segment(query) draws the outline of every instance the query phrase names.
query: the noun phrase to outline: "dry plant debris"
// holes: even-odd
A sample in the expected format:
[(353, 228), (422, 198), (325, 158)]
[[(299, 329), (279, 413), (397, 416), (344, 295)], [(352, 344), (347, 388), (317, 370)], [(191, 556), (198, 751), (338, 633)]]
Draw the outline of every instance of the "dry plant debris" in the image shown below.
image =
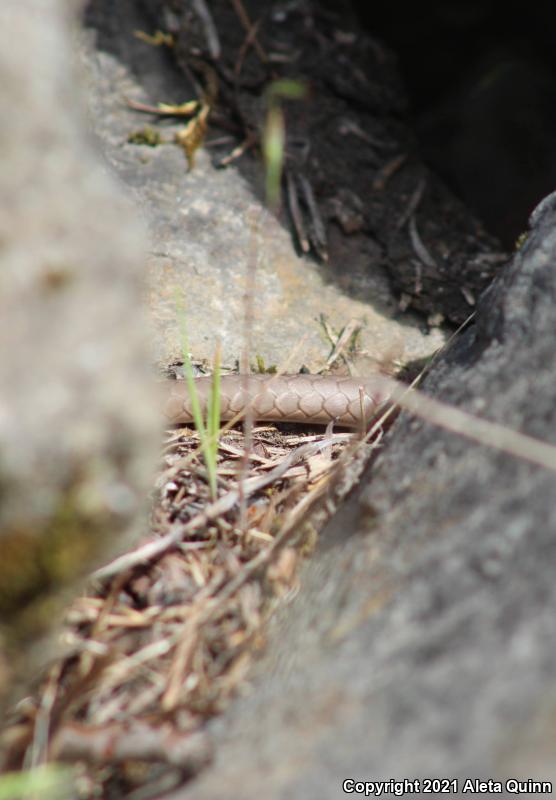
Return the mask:
[(199, 771), (211, 758), (211, 743), (203, 727), (206, 720), (222, 712), (244, 683), (252, 662), (265, 643), (265, 624), (279, 600), (296, 592), (298, 563), (313, 548), (317, 532), (357, 480), (376, 442), (371, 445), (349, 433), (322, 432), (308, 435), (268, 426), (254, 428), (246, 473), (243, 433), (235, 428), (221, 434), (218, 459), (218, 500), (212, 502), (196, 431), (185, 427), (167, 432), (151, 515), (149, 539), (99, 573), (103, 578), (92, 591), (75, 601), (66, 615), (65, 637), (71, 640), (71, 653), (54, 666), (36, 694), (20, 704), (14, 724), (4, 734), (11, 769), (58, 760), (80, 764), (78, 786), (80, 797), (153, 797)]

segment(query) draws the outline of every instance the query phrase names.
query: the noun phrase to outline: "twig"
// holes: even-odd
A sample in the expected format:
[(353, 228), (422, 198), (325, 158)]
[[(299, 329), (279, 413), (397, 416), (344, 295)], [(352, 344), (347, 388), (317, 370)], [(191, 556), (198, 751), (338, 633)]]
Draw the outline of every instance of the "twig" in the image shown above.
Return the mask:
[[(228, 600), (255, 574), (264, 566), (270, 562), (292, 537), (298, 533), (301, 522), (305, 519), (308, 512), (330, 489), (329, 482), (324, 481), (311, 492), (305, 495), (290, 512), (288, 519), (270, 545), (247, 563), (239, 574), (226, 583), (216, 597), (206, 606), (201, 620), (204, 624), (219, 611)], [(356, 441), (355, 447), (348, 455), (344, 454), (344, 463), (356, 452), (369, 442)], [(325, 510), (328, 516), (335, 511), (334, 507), (329, 506)], [(329, 446), (329, 442), (325, 440), (321, 445)]]
[(460, 289), (461, 292), (468, 305), (472, 307), (476, 305), (476, 300), (474, 295), (470, 288), (466, 286), (461, 286)]
[(197, 113), (200, 105), (198, 100), (189, 101), (180, 105), (173, 106), (164, 104), (154, 105), (143, 103), (126, 97), (126, 104), (132, 109), (144, 113), (152, 114), (163, 117), (179, 117), (183, 116), (190, 117)]
[(209, 52), (213, 60), (217, 60), (220, 58), (221, 48), (217, 30), (208, 7), (204, 0), (193, 0), (192, 4), (195, 11), (203, 26)]
[(209, 762), (212, 756), (212, 746), (206, 733), (197, 732), (179, 733), (173, 725), (150, 725), (138, 722), (130, 724), (116, 722), (101, 726), (85, 725), (74, 722), (64, 724), (57, 733), (52, 744), (52, 756), (58, 760), (75, 762), (81, 760), (102, 765), (130, 760), (138, 761), (170, 763), (194, 774)]
[(235, 88), (236, 96), (239, 88), (238, 82), (240, 77), (246, 55), (250, 46), (254, 44), (257, 32), (260, 25), (260, 20), (251, 26), (250, 30), (246, 34), (245, 38), (239, 50), (237, 59), (234, 68)]
[(32, 744), (30, 750), (30, 767), (35, 768), (44, 763), (46, 757), (53, 710), (58, 693), (60, 678), (63, 666), (59, 663), (55, 663), (49, 671), (48, 678), (48, 683), (43, 691), (38, 711), (35, 720)]
[(382, 191), (385, 187), (388, 181), (400, 168), (407, 159), (407, 153), (403, 153), (396, 156), (385, 164), (382, 168), (378, 170), (372, 183), (372, 189), (375, 191)]
[(348, 346), (351, 339), (361, 330), (361, 323), (353, 319), (348, 322), (334, 342), (330, 334), (326, 321), (321, 317), (322, 324), (326, 326), (326, 330), (333, 346), (332, 351), (326, 361), (326, 367), (329, 368), (340, 358), (344, 359), (343, 360), (352, 375), (352, 365), (349, 359), (344, 352)]
[(396, 224), (396, 229), (401, 230), (407, 222), (414, 214), (419, 206), (423, 196), (426, 186), (426, 179), (422, 178), (419, 182), (410, 199), (404, 212), (400, 216)]
[(302, 173), (297, 174), (298, 179), (309, 214), (311, 226), (313, 234), (311, 238), (314, 248), (318, 256), (324, 261), (328, 261), (327, 239), (325, 226), (316, 201), (312, 187), (310, 183)]
[(199, 635), (199, 623), (196, 615), (187, 620), (183, 628), (180, 632), (180, 637), (171, 665), (168, 684), (162, 696), (162, 709), (167, 712), (173, 710), (177, 704), (185, 675), (191, 665)]
[(288, 206), (291, 215), (299, 246), (303, 253), (308, 253), (310, 249), (310, 245), (300, 207), (294, 178), (292, 172), (288, 169), (286, 172), (286, 183)]
[(413, 413), (420, 418), (454, 433), (461, 435), (478, 443), (509, 454), (550, 470), (556, 473), (556, 446), (547, 443), (494, 422), (474, 416), (455, 407), (433, 399), (415, 390), (411, 390), (396, 381), (388, 381), (392, 391), (391, 400), (403, 408)]
[(412, 245), (421, 262), (432, 269), (437, 269), (437, 264), (425, 246), (418, 232), (416, 222), (415, 214), (412, 215), (409, 221), (409, 233)]
[[(243, 391), (247, 398), (249, 393), (249, 376), (250, 370), (249, 359), (251, 352), (257, 267), (259, 249), (257, 240), (262, 212), (262, 209), (256, 216), (252, 216), (249, 227), (250, 233), (249, 258), (247, 266), (246, 285), (243, 302), (244, 315), (243, 320), (244, 347), (242, 368), (243, 376)], [(240, 463), (239, 478), (239, 504), (240, 516), (239, 525), (243, 535), (247, 536), (247, 511), (246, 498), (243, 488), (249, 469), (249, 458), (252, 447), (253, 415), (253, 409), (250, 404), (246, 409), (243, 424), (244, 439), (243, 448), (243, 456)]]
[[(231, 0), (233, 6), (239, 19), (247, 34), (250, 35), (253, 25), (243, 5), (242, 0)], [(252, 37), (253, 44), (259, 58), (263, 64), (267, 64), (269, 59), (266, 53), (260, 44), (255, 33)]]
[(218, 163), (218, 167), (225, 167), (242, 157), (245, 152), (246, 152), (257, 144), (257, 137), (253, 132), (248, 132), (243, 141), (238, 145), (226, 156), (221, 159)]
[[(175, 523), (169, 533), (153, 542), (148, 543), (130, 553), (124, 554), (92, 574), (93, 579), (105, 580), (121, 572), (146, 563), (158, 557), (177, 544), (185, 537), (205, 526), (212, 520), (227, 512), (236, 505), (239, 499), (239, 489), (233, 489), (208, 506), (205, 510), (184, 524)], [(246, 480), (243, 484), (244, 497), (247, 497), (281, 478), (291, 466), (329, 446), (329, 441), (321, 441), (302, 446), (291, 452), (278, 466), (265, 476)]]

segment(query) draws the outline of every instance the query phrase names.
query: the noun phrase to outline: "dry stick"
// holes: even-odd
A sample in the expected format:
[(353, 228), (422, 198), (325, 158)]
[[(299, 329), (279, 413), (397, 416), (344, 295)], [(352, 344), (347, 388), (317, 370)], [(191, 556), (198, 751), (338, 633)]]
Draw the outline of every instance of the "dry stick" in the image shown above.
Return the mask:
[(302, 213), (300, 207), (297, 192), (293, 175), (290, 169), (285, 169), (286, 183), (286, 195), (288, 203), (288, 207), (291, 215), (299, 246), (304, 253), (308, 253), (310, 249), (310, 245)]
[(28, 768), (33, 769), (44, 763), (46, 759), (51, 723), (52, 714), (59, 690), (62, 667), (62, 663), (55, 663), (49, 671), (48, 681), (42, 692), (41, 700), (34, 723), (32, 744), (27, 752), (28, 761)]
[(354, 319), (351, 319), (336, 338), (336, 342), (325, 317), (321, 314), (321, 322), (332, 347), (332, 350), (326, 361), (325, 368), (330, 368), (336, 361), (342, 358), (351, 376), (353, 374), (351, 361), (345, 353), (350, 341), (361, 329), (361, 323)]
[(132, 109), (140, 112), (147, 113), (163, 117), (171, 116), (174, 117), (184, 116), (191, 117), (196, 113), (200, 104), (197, 100), (182, 104), (181, 106), (164, 106), (164, 104), (154, 105), (140, 102), (129, 98), (125, 98), (127, 105)]
[(361, 385), (359, 388), (359, 397), (360, 415), (359, 436), (362, 441), (365, 441), (366, 434), (366, 430), (364, 409), (365, 405), (364, 396), (364, 390)]
[(248, 133), (243, 141), (231, 151), (228, 155), (224, 157), (218, 162), (221, 167), (227, 166), (240, 158), (248, 150), (256, 144), (256, 137), (252, 134)]
[[(220, 610), (223, 606), (235, 593), (242, 586), (257, 572), (265, 565), (270, 562), (278, 550), (284, 547), (287, 542), (299, 531), (299, 526), (309, 510), (329, 489), (329, 481), (323, 481), (320, 485), (302, 498), (290, 512), (288, 520), (267, 548), (263, 550), (246, 564), (240, 572), (224, 585), (222, 589), (201, 611), (197, 623), (204, 624)], [(359, 441), (352, 452), (358, 450), (364, 443)], [(329, 442), (318, 443), (326, 446)], [(303, 446), (298, 450), (303, 450)]]
[(221, 48), (217, 30), (208, 7), (204, 0), (192, 0), (193, 7), (204, 28), (205, 36), (211, 58), (216, 61), (220, 58)]
[(249, 31), (246, 34), (244, 41), (240, 47), (234, 68), (234, 73), (236, 84), (236, 89), (238, 88), (237, 83), (241, 74), (245, 58), (249, 49), (254, 42), (260, 25), (260, 20), (253, 24)]
[(180, 639), (173, 657), (167, 686), (162, 696), (161, 704), (163, 711), (169, 711), (174, 709), (179, 700), (184, 676), (193, 659), (199, 636), (200, 624), (194, 616), (185, 622), (183, 628), (180, 632)]
[(325, 226), (317, 204), (311, 184), (300, 171), (297, 176), (298, 180), (309, 214), (312, 233), (310, 237), (316, 252), (323, 261), (328, 261), (327, 239)]
[[(432, 424), (476, 442), (542, 467), (556, 473), (556, 446), (519, 432), (500, 424), (473, 415), (448, 404), (431, 398), (413, 387), (423, 378), (420, 374), (410, 386), (390, 378), (376, 376), (384, 391), (389, 393), (389, 406), (369, 430), (364, 440), (359, 442), (357, 446), (361, 446), (370, 440), (397, 409), (401, 408)], [(467, 324), (467, 319), (460, 328)]]
[(390, 178), (403, 164), (407, 159), (408, 156), (405, 152), (396, 156), (389, 161), (380, 169), (378, 171), (375, 178), (372, 183), (372, 189), (375, 191), (383, 191), (387, 182)]
[[(240, 372), (244, 373), (243, 384), (244, 397), (248, 397), (249, 385), (249, 359), (251, 351), (254, 314), (254, 299), (255, 295), (258, 252), (257, 234), (260, 228), (260, 219), (262, 211), (252, 217), (249, 224), (250, 234), (249, 255), (246, 278), (246, 285), (244, 297), (244, 343), (243, 362), (240, 366)], [(239, 481), (239, 496), (240, 500), (239, 517), (239, 528), (244, 539), (247, 535), (248, 528), (246, 499), (244, 495), (243, 488), (249, 468), (249, 458), (252, 447), (253, 415), (253, 407), (247, 407), (243, 422), (244, 440), (244, 448), (243, 457), (240, 464)]]
[(177, 728), (169, 725), (151, 724), (135, 720), (131, 722), (110, 721), (105, 725), (92, 726), (77, 722), (66, 722), (57, 733), (52, 744), (53, 755), (56, 759), (73, 762), (82, 761), (99, 764), (105, 767), (107, 763), (119, 763), (123, 761), (158, 762), (168, 763), (193, 773), (197, 772), (209, 761), (212, 749), (207, 733), (195, 731), (180, 732)]
[[(124, 570), (130, 569), (159, 556), (170, 548), (179, 543), (182, 538), (198, 530), (215, 518), (225, 513), (235, 506), (239, 499), (239, 489), (233, 489), (211, 504), (202, 512), (185, 524), (174, 524), (169, 533), (153, 542), (148, 543), (130, 553), (124, 554), (93, 573), (92, 578), (104, 580)], [(243, 488), (244, 496), (247, 497), (281, 478), (288, 469), (301, 460), (312, 455), (329, 446), (330, 442), (326, 440), (301, 446), (292, 452), (274, 469), (266, 475), (244, 481)]]
[(480, 444), (486, 445), (552, 471), (556, 473), (556, 446), (544, 442), (528, 435), (520, 433), (500, 424), (480, 418), (445, 403), (433, 399), (396, 381), (384, 379), (384, 383), (391, 391), (391, 401), (421, 418), (453, 433), (459, 434)]
[(418, 232), (415, 215), (413, 213), (410, 218), (408, 227), (411, 243), (415, 252), (422, 263), (433, 269), (437, 268), (437, 265), (433, 257), (424, 245), (423, 241)]
[(414, 190), (405, 210), (400, 216), (396, 224), (396, 229), (401, 230), (412, 216), (415, 214), (421, 202), (426, 186), (426, 179), (422, 178), (418, 183), (416, 189)]
[(231, 0), (233, 6), (239, 19), (247, 34), (251, 36), (251, 34), (254, 47), (261, 62), (264, 64), (268, 64), (268, 57), (259, 42), (256, 34), (252, 34), (253, 23), (251, 21), (245, 9), (241, 0)]

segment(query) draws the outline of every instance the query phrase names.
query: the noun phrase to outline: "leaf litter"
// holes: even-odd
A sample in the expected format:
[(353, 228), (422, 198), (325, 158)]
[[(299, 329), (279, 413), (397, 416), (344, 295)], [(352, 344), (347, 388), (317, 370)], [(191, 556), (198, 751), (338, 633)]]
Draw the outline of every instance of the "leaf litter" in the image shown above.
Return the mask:
[(134, 548), (98, 572), (88, 591), (68, 608), (63, 633), (70, 652), (55, 663), (36, 693), (22, 702), (7, 736), (12, 770), (61, 760), (77, 765), (75, 784), (79, 797), (156, 797), (200, 771), (212, 758), (212, 745), (205, 722), (224, 711), (232, 699), (246, 688), (251, 665), (264, 648), (268, 619), (279, 604), (291, 600), (298, 590), (300, 564), (312, 551), (321, 528), (355, 484), (382, 435), (380, 427), (372, 443), (351, 433), (321, 432), (301, 433), (293, 426), (254, 426), (249, 454), (245, 459), (243, 432), (230, 428), (220, 436), (217, 467), (218, 498), (213, 502), (196, 431), (188, 426), (166, 431), (150, 516), (149, 535)]

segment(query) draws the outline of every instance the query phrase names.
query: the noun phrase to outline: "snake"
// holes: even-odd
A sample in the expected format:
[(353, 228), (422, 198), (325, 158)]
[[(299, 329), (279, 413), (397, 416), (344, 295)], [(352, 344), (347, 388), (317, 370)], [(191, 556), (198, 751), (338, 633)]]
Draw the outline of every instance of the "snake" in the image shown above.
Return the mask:
[[(332, 422), (340, 426), (350, 428), (360, 428), (372, 419), (388, 398), (383, 382), (377, 376), (360, 378), (329, 375), (297, 374), (293, 375), (237, 374), (227, 374), (220, 377), (220, 419), (226, 421), (244, 415), (248, 408), (252, 410), (253, 420), (264, 422), (282, 422), (318, 425), (327, 425)], [(163, 414), (169, 424), (182, 424), (194, 422), (193, 408), (187, 381), (167, 379), (164, 383), (165, 398), (163, 405)], [(206, 412), (213, 379), (207, 375), (194, 379), (202, 412)]]

